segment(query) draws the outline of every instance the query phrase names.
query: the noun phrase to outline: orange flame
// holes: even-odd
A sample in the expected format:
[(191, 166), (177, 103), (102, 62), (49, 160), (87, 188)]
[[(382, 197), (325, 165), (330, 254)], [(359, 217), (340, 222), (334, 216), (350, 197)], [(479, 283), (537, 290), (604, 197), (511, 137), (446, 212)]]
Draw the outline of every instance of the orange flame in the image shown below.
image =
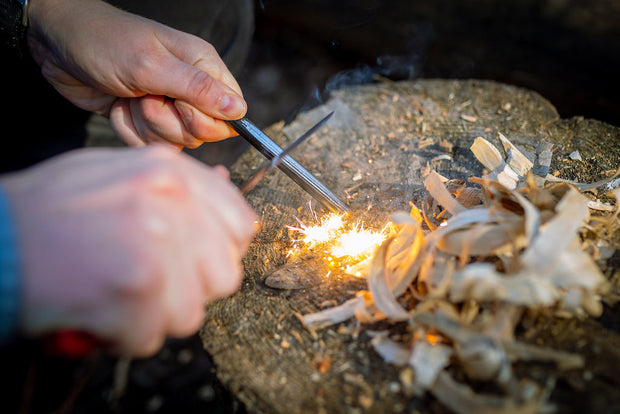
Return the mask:
[(441, 337), (439, 335), (431, 333), (426, 333), (425, 336), (426, 341), (432, 345), (436, 345), (441, 341)]

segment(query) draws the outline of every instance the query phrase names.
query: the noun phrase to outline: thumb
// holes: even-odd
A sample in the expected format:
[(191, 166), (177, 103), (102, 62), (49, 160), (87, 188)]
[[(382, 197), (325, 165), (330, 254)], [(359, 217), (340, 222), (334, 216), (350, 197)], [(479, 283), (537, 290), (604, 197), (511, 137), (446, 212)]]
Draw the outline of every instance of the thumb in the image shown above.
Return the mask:
[(165, 85), (162, 90), (150, 92), (159, 95), (163, 95), (183, 101), (193, 106), (202, 112), (214, 118), (221, 119), (238, 119), (244, 116), (247, 110), (247, 105), (241, 94), (208, 73), (195, 66), (176, 60), (171, 66), (169, 71), (157, 71), (163, 77), (159, 82), (155, 81), (153, 84)]

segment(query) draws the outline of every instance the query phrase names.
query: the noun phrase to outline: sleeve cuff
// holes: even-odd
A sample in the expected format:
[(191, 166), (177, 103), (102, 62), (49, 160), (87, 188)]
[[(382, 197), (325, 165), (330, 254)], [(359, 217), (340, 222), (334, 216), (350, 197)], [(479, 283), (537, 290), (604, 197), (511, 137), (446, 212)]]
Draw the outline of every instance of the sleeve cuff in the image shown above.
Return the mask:
[(20, 285), (18, 263), (17, 240), (13, 223), (8, 199), (5, 192), (0, 185), (0, 344), (3, 345), (11, 341), (17, 332), (20, 301)]

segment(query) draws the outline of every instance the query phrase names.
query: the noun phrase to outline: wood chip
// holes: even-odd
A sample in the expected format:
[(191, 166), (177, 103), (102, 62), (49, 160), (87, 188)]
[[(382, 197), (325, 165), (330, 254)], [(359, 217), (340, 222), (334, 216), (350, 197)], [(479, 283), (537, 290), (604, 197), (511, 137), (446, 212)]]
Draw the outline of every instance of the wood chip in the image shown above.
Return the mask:
[(463, 114), (461, 114), (460, 118), (468, 122), (474, 123), (479, 119), (475, 116)]
[[(303, 321), (309, 328), (323, 328), (355, 317), (359, 323), (371, 323), (384, 320), (389, 323), (406, 321), (415, 334), (414, 339), (400, 342), (385, 332), (374, 335), (371, 343), (375, 351), (388, 363), (402, 367), (400, 378), (405, 394), (421, 395), (427, 390), (448, 408), (458, 413), (535, 413), (544, 408), (550, 390), (532, 381), (517, 379), (511, 366), (518, 360), (554, 363), (560, 369), (583, 368), (584, 361), (582, 356), (515, 342), (515, 330), (524, 312), (546, 309), (567, 317), (602, 314), (601, 298), (610, 288), (593, 257), (584, 249), (580, 237), (586, 227), (591, 234), (602, 223), (590, 220), (590, 208), (614, 217), (620, 214), (616, 204), (589, 201), (577, 188), (585, 188), (562, 182), (551, 183), (546, 170), (536, 180), (531, 171), (535, 164), (504, 136), (499, 134), (503, 153), (482, 137), (476, 139), (470, 150), (489, 172), (487, 176), (469, 179), (482, 187), (474, 192), (461, 180), (451, 180), (431, 171), (423, 182), (429, 194), (424, 212), (413, 206), (409, 213), (397, 212), (391, 215), (398, 231), (377, 249), (370, 262), (355, 270), (367, 273), (368, 290), (359, 291), (356, 297), (338, 306), (304, 316)], [(448, 365), (459, 369), (465, 379), (495, 383), (503, 392), (488, 395), (476, 392), (466, 383), (457, 382), (446, 369)], [(438, 342), (426, 340), (425, 332), (432, 332), (443, 339)], [(539, 155), (537, 162), (541, 168), (550, 163)], [(615, 198), (620, 198), (620, 188), (613, 191)], [(590, 250), (597, 250), (595, 243), (589, 242)], [(427, 223), (431, 231), (423, 229), (423, 223)]]

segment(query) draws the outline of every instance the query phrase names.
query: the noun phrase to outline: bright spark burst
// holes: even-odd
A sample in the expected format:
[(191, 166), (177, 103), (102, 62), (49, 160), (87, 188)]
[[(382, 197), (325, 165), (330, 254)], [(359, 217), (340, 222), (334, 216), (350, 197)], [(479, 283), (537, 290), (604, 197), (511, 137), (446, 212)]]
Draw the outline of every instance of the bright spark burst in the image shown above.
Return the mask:
[(331, 252), (332, 255), (339, 258), (345, 256), (349, 256), (353, 258), (366, 257), (372, 254), (377, 246), (378, 246), (385, 240), (386, 236), (384, 231), (378, 232), (360, 228), (361, 229), (355, 228), (343, 233), (337, 238)]
[(320, 223), (316, 225), (307, 226), (299, 221), (300, 227), (293, 227), (289, 226), (289, 229), (296, 231), (303, 234), (303, 243), (308, 245), (310, 248), (319, 244), (326, 243), (337, 235), (339, 231), (344, 225), (343, 219), (341, 215), (331, 214), (318, 222)]
[(344, 266), (348, 268), (351, 262), (360, 262), (371, 256), (376, 248), (388, 237), (391, 228), (389, 223), (380, 231), (363, 228), (361, 224), (352, 225), (345, 222), (342, 215), (331, 214), (319, 220), (315, 217), (319, 223), (315, 225), (306, 225), (299, 221), (299, 227), (288, 227), (302, 236), (298, 242), (309, 248), (320, 246), (324, 248), (325, 259), (331, 267)]

